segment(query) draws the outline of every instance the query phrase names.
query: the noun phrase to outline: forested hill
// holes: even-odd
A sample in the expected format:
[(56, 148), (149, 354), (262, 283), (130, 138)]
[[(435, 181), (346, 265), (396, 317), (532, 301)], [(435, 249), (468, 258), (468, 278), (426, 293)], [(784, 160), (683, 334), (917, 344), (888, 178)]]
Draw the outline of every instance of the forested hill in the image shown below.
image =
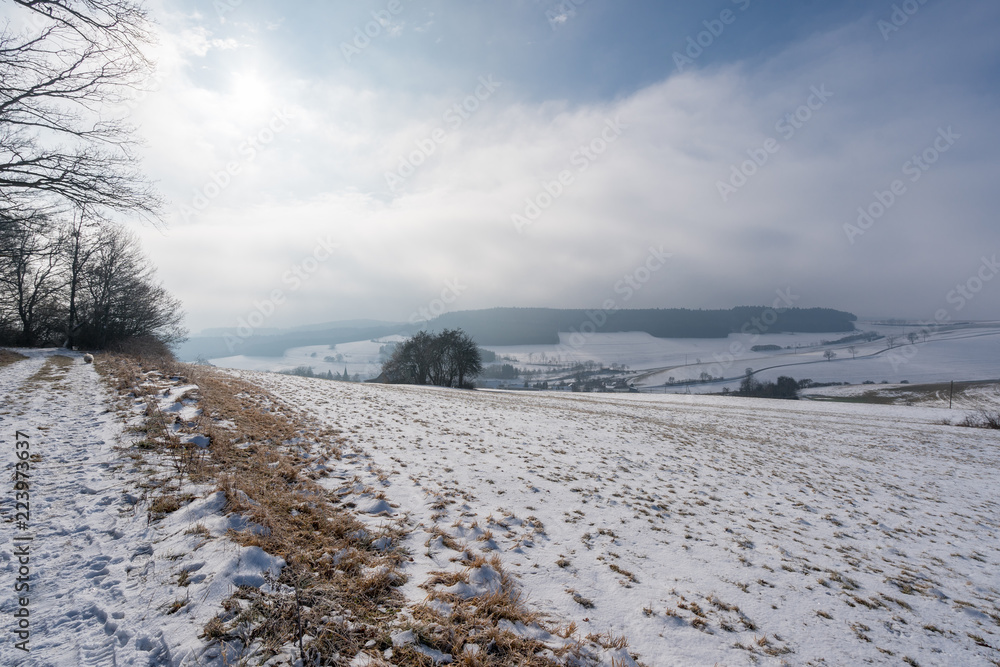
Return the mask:
[(659, 338), (723, 338), (731, 333), (848, 332), (855, 330), (856, 316), (850, 313), (826, 308), (792, 308), (778, 311), (762, 306), (746, 306), (725, 310), (649, 309), (621, 310), (612, 312), (562, 309), (506, 308), (448, 313), (430, 322), (427, 329), (462, 328), (481, 345), (558, 344), (558, 332), (591, 331), (593, 325), (599, 332), (645, 332)]

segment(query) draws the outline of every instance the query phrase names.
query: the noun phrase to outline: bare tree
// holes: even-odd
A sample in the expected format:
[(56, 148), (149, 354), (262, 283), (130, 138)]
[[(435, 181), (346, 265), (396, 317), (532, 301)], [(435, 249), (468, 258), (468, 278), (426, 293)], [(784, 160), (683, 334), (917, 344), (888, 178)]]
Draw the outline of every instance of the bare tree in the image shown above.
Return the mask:
[(830, 361), (838, 355), (832, 350), (826, 350), (823, 355), (827, 360), (828, 361)]
[(152, 66), (140, 50), (149, 39), (148, 18), (140, 3), (129, 0), (11, 0), (23, 10), (19, 18), (26, 27), (18, 30), (11, 21), (0, 30), (0, 207), (12, 215), (29, 211), (52, 213), (70, 208), (89, 208), (96, 217), (129, 211), (156, 221), (160, 200), (138, 169), (133, 128), (122, 119), (108, 116), (107, 109), (124, 101), (148, 77)]
[(66, 288), (68, 292), (68, 309), (66, 327), (66, 347), (72, 348), (76, 343), (75, 339), (77, 331), (81, 325), (77, 305), (79, 293), (83, 277), (83, 272), (97, 248), (96, 244), (91, 242), (90, 236), (95, 230), (96, 224), (87, 221), (86, 214), (82, 210), (78, 215), (74, 215), (72, 222), (66, 225), (64, 235), (65, 241), (64, 246), (66, 270)]
[(62, 241), (50, 220), (43, 216), (36, 216), (30, 219), (8, 219), (0, 213), (0, 284), (0, 303), (4, 303), (17, 322), (16, 345), (31, 346), (48, 341), (58, 309), (58, 299), (62, 286), (60, 258)]
[(908, 340), (910, 341), (911, 345), (915, 343), (918, 338), (918, 334), (915, 332), (909, 332), (907, 335)]
[(168, 345), (182, 341), (186, 333), (180, 325), (184, 315), (179, 301), (173, 297), (155, 280), (154, 269), (142, 253), (136, 238), (122, 227), (107, 224), (96, 239), (91, 260), (84, 271), (82, 281), (86, 296), (80, 306), (81, 323), (78, 336), (81, 343), (89, 347), (104, 348), (110, 344), (132, 338), (152, 337)]
[(847, 348), (847, 349), (852, 355), (852, 359), (856, 359), (856, 347), (852, 345)]

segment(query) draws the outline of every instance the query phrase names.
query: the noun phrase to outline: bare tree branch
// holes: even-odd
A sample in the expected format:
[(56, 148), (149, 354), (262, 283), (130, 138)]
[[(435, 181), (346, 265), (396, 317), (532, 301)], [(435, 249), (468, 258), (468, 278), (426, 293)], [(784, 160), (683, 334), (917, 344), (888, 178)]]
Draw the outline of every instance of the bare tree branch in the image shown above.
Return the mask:
[(0, 33), (0, 208), (14, 216), (17, 209), (51, 210), (89, 208), (98, 219), (116, 213), (133, 213), (158, 223), (161, 200), (142, 173), (135, 157), (137, 142), (135, 130), (125, 119), (109, 116), (108, 109), (125, 101), (149, 77), (152, 67), (142, 52), (142, 46), (150, 41), (149, 22), (145, 9), (133, 0), (10, 0), (31, 13), (35, 28), (18, 33), (6, 25)]

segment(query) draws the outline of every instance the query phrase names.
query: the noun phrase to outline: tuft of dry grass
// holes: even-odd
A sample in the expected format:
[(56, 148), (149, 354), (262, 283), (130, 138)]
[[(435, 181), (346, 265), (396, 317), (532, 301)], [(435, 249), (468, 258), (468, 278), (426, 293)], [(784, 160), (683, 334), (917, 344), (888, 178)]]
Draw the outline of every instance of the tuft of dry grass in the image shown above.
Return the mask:
[(575, 602), (580, 605), (587, 609), (595, 608), (595, 603), (590, 599), (583, 596), (574, 590), (571, 589), (567, 591)]
[(211, 534), (209, 530), (203, 523), (200, 522), (185, 530), (185, 534), (190, 534), (199, 535), (207, 539), (211, 539)]
[(190, 496), (182, 496), (174, 494), (166, 494), (158, 496), (150, 505), (149, 512), (151, 520), (159, 519), (181, 508), (186, 502), (190, 502), (193, 498)]

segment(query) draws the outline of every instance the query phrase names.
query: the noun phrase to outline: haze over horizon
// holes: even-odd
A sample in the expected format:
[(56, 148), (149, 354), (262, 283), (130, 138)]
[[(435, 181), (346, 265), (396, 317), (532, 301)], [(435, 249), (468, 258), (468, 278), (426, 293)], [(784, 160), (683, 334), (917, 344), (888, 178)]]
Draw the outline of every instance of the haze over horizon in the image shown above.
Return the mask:
[[(997, 183), (1000, 6), (983, 1), (950, 4), (922, 1), (765, 2), (740, 0), (699, 4), (634, 2), (626, 9), (602, 0), (445, 3), (438, 0), (279, 4), (236, 0), (157, 0), (149, 6), (159, 24), (158, 77), (129, 112), (146, 140), (144, 167), (170, 201), (165, 230), (137, 227), (166, 287), (184, 302), (190, 330), (232, 326), (263, 306), (265, 328), (364, 318), (404, 322), (439, 299), (450, 310), (517, 307), (596, 308), (611, 300), (620, 308), (718, 308), (773, 302), (778, 289), (797, 295), (796, 306), (838, 308), (865, 317), (995, 319), (1000, 305), (994, 192)], [(618, 289), (629, 276), (639, 287)]]

